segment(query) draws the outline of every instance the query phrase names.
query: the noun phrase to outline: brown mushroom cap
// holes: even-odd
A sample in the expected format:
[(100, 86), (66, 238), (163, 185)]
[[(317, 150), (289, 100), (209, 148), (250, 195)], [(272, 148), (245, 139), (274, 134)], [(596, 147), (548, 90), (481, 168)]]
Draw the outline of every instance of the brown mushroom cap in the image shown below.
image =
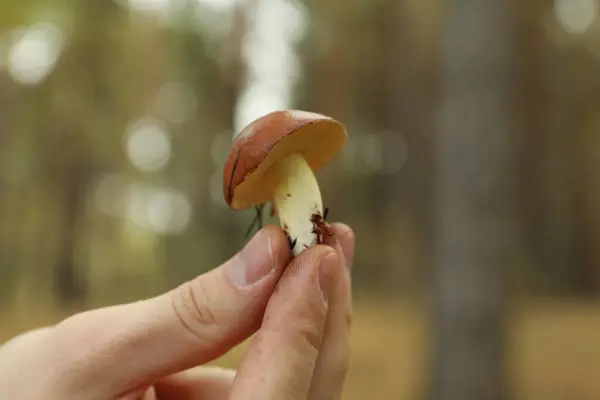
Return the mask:
[(259, 118), (247, 125), (234, 139), (231, 152), (226, 162), (223, 179), (224, 198), (231, 209), (237, 210), (249, 208), (271, 200), (275, 189), (281, 178), (277, 168), (270, 168), (279, 161), (291, 153), (301, 153), (315, 173), (325, 165), (339, 152), (346, 142), (347, 135), (345, 127), (339, 122), (329, 117), (315, 113), (297, 110), (286, 110), (273, 112)]

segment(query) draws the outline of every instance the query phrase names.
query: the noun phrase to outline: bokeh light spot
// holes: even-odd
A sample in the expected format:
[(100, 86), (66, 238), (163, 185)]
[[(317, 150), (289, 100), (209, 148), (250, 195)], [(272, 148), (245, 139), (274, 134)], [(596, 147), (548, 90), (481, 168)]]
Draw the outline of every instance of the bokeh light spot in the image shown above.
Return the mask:
[(192, 206), (186, 195), (180, 191), (172, 188), (164, 187), (158, 187), (137, 183), (129, 185), (128, 196), (128, 200), (126, 210), (126, 216), (139, 227), (163, 235), (174, 235), (179, 234), (185, 231), (191, 220), (192, 216)]
[(164, 167), (169, 161), (171, 154), (171, 144), (169, 136), (164, 127), (157, 121), (149, 119), (143, 119), (131, 125), (126, 135), (126, 144), (127, 154), (130, 161), (138, 170), (145, 172), (150, 172), (158, 170)]
[(595, 19), (597, 14), (597, 3), (593, 0), (555, 0), (554, 7), (555, 16), (560, 25), (568, 32), (574, 34), (582, 34), (591, 26)]
[(148, 220), (154, 231), (163, 234), (178, 234), (183, 232), (187, 227), (191, 219), (192, 211), (192, 207), (188, 199), (183, 193), (173, 190), (157, 190), (152, 193), (148, 200), (147, 205)]
[(16, 81), (22, 84), (29, 85), (35, 85), (40, 83), (52, 72), (58, 60), (64, 45), (64, 36), (61, 30), (55, 25), (48, 23), (40, 23), (26, 29), (15, 31), (14, 40), (7, 53), (6, 60), (6, 65), (9, 75)]

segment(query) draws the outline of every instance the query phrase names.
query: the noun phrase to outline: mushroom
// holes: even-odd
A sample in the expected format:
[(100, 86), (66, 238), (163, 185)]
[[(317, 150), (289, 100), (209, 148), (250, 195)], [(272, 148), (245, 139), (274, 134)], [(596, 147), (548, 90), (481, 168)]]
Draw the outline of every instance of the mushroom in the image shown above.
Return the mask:
[(341, 123), (325, 115), (299, 110), (285, 110), (270, 113), (259, 118), (245, 126), (234, 139), (231, 150), (224, 169), (223, 186), (225, 200), (231, 209), (238, 210), (261, 206), (270, 201), (277, 212), (281, 225), (289, 240), (293, 255), (297, 256), (304, 249), (314, 245), (323, 243), (323, 235), (329, 233), (329, 225), (324, 221), (322, 197), (315, 173), (328, 163), (343, 147), (347, 138), (346, 129)]

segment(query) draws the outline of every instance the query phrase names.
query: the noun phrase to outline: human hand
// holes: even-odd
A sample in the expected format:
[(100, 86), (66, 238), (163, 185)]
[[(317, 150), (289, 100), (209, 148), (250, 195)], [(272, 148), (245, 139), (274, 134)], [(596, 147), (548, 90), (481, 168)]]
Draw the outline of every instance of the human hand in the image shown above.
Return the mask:
[[(22, 334), (0, 347), (0, 398), (15, 400), (83, 400), (249, 399), (340, 399), (349, 359), (348, 341), (351, 315), (351, 293), (349, 269), (353, 262), (355, 240), (351, 228), (341, 224), (333, 224), (334, 235), (328, 243), (306, 250), (292, 261), (287, 240), (281, 229), (271, 226), (263, 228), (242, 251), (220, 266), (160, 296), (138, 302), (99, 309), (77, 314), (55, 325)], [(222, 355), (255, 332), (255, 336), (237, 372), (230, 370), (200, 366)]]

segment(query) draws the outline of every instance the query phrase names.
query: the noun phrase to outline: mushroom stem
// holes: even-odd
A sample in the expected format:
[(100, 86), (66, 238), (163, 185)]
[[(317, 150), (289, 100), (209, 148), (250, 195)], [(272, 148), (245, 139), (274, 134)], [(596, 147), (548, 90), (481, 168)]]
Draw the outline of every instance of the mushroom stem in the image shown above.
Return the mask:
[(293, 256), (297, 256), (301, 251), (318, 243), (322, 238), (315, 226), (315, 219), (323, 214), (322, 198), (316, 178), (310, 166), (301, 154), (294, 153), (279, 161), (277, 168), (281, 173), (281, 179), (275, 191), (273, 199), (282, 227), (288, 236), (292, 249)]

